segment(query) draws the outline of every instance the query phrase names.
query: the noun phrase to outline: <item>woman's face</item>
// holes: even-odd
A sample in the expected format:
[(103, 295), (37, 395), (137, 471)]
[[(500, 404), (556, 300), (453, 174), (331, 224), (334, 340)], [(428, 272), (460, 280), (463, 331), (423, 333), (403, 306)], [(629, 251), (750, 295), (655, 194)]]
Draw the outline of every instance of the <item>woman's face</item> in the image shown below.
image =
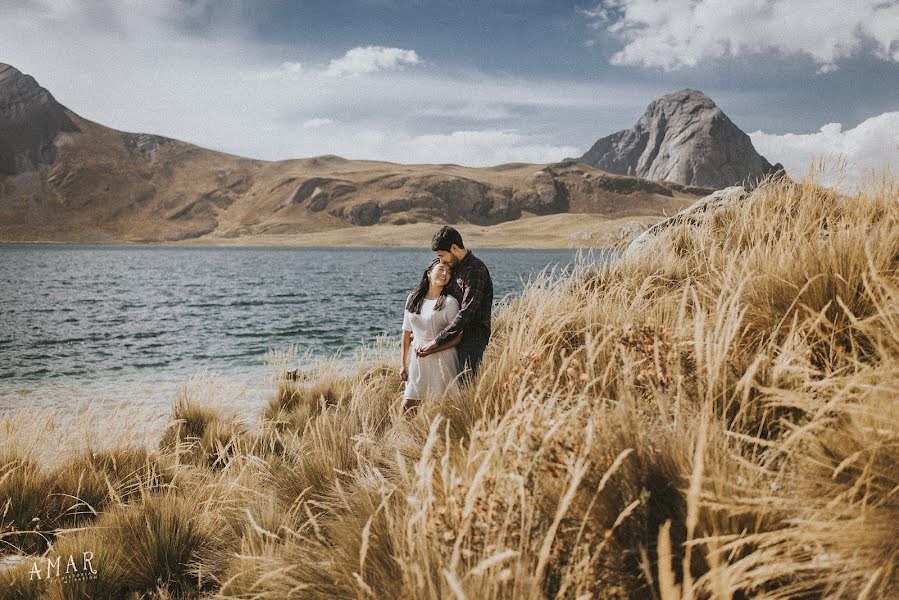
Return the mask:
[(429, 279), (432, 284), (439, 287), (443, 287), (449, 282), (450, 276), (450, 269), (442, 263), (437, 263), (429, 270)]

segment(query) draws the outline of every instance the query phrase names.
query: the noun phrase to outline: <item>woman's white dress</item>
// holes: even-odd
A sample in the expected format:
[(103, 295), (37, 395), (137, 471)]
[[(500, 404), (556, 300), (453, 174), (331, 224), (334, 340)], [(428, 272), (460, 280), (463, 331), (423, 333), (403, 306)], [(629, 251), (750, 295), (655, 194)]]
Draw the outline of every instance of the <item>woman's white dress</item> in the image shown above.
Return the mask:
[(437, 300), (423, 299), (420, 315), (404, 310), (403, 331), (412, 331), (413, 339), (410, 351), (407, 380), (405, 384), (404, 398), (422, 400), (431, 395), (438, 395), (447, 391), (460, 371), (460, 367), (456, 349), (452, 348), (419, 358), (415, 353), (415, 349), (432, 341), (453, 319), (459, 311), (459, 302), (451, 296), (446, 296), (444, 307), (440, 310), (433, 310)]

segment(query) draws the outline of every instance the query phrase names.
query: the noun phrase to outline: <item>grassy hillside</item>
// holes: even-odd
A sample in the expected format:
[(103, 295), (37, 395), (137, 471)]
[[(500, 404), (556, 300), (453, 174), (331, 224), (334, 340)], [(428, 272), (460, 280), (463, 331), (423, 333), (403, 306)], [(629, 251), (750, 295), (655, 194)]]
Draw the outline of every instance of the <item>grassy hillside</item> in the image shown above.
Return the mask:
[[(356, 373), (342, 373), (329, 362), (310, 367), (290, 354), (274, 357), (280, 374), (277, 390), (258, 423), (210, 403), (208, 391), (188, 388), (175, 403), (171, 424), (151, 448), (83, 441), (66, 453), (59, 448), (15, 448), (27, 424), (21, 419), (3, 427), (0, 497), (5, 542), (25, 552), (64, 555), (92, 550), (99, 576), (87, 582), (28, 582), (29, 561), (0, 573), (0, 587), (12, 598), (323, 598), (587, 598), (894, 597), (899, 586), (899, 210), (895, 180), (844, 198), (812, 183), (777, 182), (761, 186), (746, 204), (720, 209), (703, 222), (669, 228), (651, 248), (598, 269), (583, 267), (568, 278), (538, 280), (500, 310), (480, 378), (457, 399), (431, 399), (413, 415), (402, 415), (398, 355), (385, 347), (360, 357)], [(300, 363), (296, 379), (285, 376)]]
[(12, 176), (0, 171), (0, 242), (111, 243), (198, 241), (202, 243), (241, 244), (247, 237), (269, 243), (353, 245), (356, 235), (373, 235), (366, 229), (376, 225), (390, 239), (404, 233), (392, 227), (413, 224), (453, 223), (481, 227), (514, 222), (523, 216), (573, 214), (609, 219), (656, 217), (675, 212), (712, 190), (609, 174), (579, 163), (535, 164), (518, 163), (479, 168), (450, 165), (409, 165), (326, 156), (273, 162), (248, 159), (204, 149), (169, 138), (116, 131), (64, 111), (72, 130), (55, 134), (55, 161)]

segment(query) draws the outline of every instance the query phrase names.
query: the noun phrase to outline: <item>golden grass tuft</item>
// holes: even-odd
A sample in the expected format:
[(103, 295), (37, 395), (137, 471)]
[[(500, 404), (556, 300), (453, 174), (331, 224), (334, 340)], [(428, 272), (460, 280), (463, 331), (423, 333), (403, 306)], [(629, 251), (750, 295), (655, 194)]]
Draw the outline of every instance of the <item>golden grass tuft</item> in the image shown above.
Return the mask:
[[(215, 469), (222, 468), (232, 458), (241, 452), (239, 448), (246, 438), (246, 428), (236, 411), (227, 409), (209, 401), (209, 398), (197, 398), (197, 392), (206, 392), (207, 396), (214, 397), (215, 383), (196, 378), (191, 384), (180, 389), (175, 399), (173, 409), (173, 417), (163, 433), (159, 443), (159, 450), (175, 454), (178, 460)], [(212, 387), (212, 390), (197, 390), (204, 383)]]
[(92, 551), (97, 577), (89, 580), (64, 582), (54, 578), (47, 587), (46, 598), (55, 600), (82, 598), (124, 598), (132, 594), (142, 597), (163, 592), (177, 598), (199, 597), (217, 586), (217, 578), (228, 561), (228, 550), (235, 542), (224, 523), (223, 515), (203, 495), (193, 496), (189, 493), (183, 496), (171, 494), (148, 496), (141, 504), (118, 508), (105, 513), (94, 527), (60, 539), (53, 549), (53, 554), (65, 557), (72, 555), (80, 557), (84, 551)]
[(53, 527), (55, 502), (48, 492), (51, 485), (51, 481), (38, 463), (27, 457), (13, 452), (8, 452), (0, 458), (0, 531), (2, 544), (6, 553), (14, 553), (18, 552), (35, 553), (45, 548), (49, 537), (53, 535)]

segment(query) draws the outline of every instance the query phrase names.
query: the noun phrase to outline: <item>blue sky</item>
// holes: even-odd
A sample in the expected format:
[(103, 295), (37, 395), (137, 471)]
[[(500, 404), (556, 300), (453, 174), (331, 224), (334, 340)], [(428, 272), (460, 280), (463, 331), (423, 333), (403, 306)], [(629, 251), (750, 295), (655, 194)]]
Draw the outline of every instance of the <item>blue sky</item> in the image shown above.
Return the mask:
[(403, 162), (450, 162), (479, 166), (513, 161), (546, 162), (581, 154), (598, 138), (633, 124), (649, 102), (664, 93), (691, 86), (707, 93), (753, 140), (760, 152), (800, 174), (813, 156), (838, 155), (864, 166), (897, 165), (899, 136), (899, 2), (831, 2), (755, 0), (664, 2), (645, 0), (479, 2), (391, 0), (322, 1), (126, 0), (13, 0), (0, 7), (0, 59), (32, 75), (62, 102), (83, 116), (120, 129), (160, 133), (216, 149), (269, 160), (328, 154)]

